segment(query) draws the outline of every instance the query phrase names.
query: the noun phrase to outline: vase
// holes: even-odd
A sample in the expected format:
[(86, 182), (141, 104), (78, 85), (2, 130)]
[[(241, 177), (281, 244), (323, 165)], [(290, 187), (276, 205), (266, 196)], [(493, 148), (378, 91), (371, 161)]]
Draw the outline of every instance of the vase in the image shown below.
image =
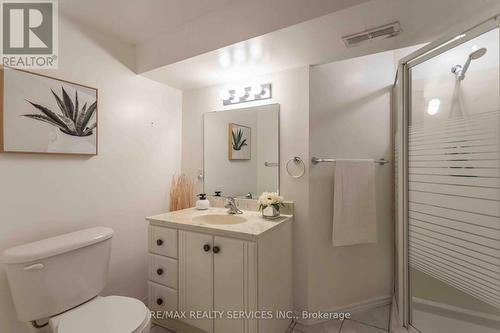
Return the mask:
[(263, 217), (268, 219), (272, 219), (276, 218), (280, 216), (280, 211), (274, 206), (270, 205), (262, 209), (262, 215)]

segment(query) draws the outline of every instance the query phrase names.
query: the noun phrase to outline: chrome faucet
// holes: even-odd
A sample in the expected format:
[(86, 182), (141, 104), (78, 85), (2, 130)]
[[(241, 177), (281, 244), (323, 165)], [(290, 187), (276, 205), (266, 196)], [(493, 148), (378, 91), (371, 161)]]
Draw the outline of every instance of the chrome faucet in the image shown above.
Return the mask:
[(226, 197), (225, 203), (224, 207), (229, 209), (228, 210), (227, 213), (232, 215), (235, 214), (241, 214), (243, 213), (237, 206), (234, 198), (232, 197)]

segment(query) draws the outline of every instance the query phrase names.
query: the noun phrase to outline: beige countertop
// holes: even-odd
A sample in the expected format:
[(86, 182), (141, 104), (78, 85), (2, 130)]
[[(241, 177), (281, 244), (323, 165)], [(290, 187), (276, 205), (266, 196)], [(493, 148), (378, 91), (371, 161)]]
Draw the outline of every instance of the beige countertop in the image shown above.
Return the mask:
[(216, 214), (227, 214), (227, 209), (223, 208), (210, 208), (207, 210), (197, 210), (193, 208), (186, 209), (152, 216), (145, 218), (153, 225), (161, 226), (185, 230), (194, 231), (216, 235), (232, 237), (242, 239), (255, 241), (262, 235), (268, 231), (281, 225), (292, 221), (292, 215), (282, 215), (278, 218), (273, 220), (268, 220), (263, 218), (260, 212), (256, 211), (250, 211), (244, 210), (242, 214), (236, 215), (246, 218), (247, 221), (237, 224), (206, 224), (199, 222), (193, 218), (203, 215)]

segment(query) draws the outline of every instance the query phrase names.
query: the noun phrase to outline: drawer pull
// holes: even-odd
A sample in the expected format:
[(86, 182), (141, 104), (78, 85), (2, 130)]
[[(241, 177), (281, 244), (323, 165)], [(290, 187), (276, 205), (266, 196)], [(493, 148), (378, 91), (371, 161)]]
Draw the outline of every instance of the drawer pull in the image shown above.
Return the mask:
[(220, 252), (220, 248), (218, 246), (214, 246), (213, 248), (213, 252), (215, 253), (219, 253)]
[(203, 250), (206, 252), (210, 251), (211, 247), (209, 244), (205, 244), (203, 247)]
[(162, 275), (164, 271), (163, 270), (162, 268), (158, 268), (156, 272), (157, 272), (158, 275)]
[(164, 242), (163, 241), (162, 239), (157, 239), (156, 243), (158, 246), (162, 246)]
[(161, 298), (157, 298), (157, 299), (156, 301), (157, 305), (161, 306), (163, 303), (163, 299)]

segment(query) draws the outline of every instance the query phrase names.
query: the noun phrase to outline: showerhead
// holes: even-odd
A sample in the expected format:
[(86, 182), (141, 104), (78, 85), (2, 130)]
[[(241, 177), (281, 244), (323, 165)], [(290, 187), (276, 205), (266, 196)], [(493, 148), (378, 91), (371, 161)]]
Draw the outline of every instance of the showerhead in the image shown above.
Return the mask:
[(480, 58), (484, 55), (486, 54), (487, 50), (486, 48), (480, 48), (480, 49), (473, 51), (469, 56), (470, 59), (475, 60)]
[(487, 50), (486, 48), (481, 48), (479, 49), (474, 51), (470, 53), (468, 57), (464, 66), (458, 65), (453, 66), (451, 70), (457, 77), (458, 82), (463, 80), (472, 60), (475, 60), (480, 58), (486, 54)]

